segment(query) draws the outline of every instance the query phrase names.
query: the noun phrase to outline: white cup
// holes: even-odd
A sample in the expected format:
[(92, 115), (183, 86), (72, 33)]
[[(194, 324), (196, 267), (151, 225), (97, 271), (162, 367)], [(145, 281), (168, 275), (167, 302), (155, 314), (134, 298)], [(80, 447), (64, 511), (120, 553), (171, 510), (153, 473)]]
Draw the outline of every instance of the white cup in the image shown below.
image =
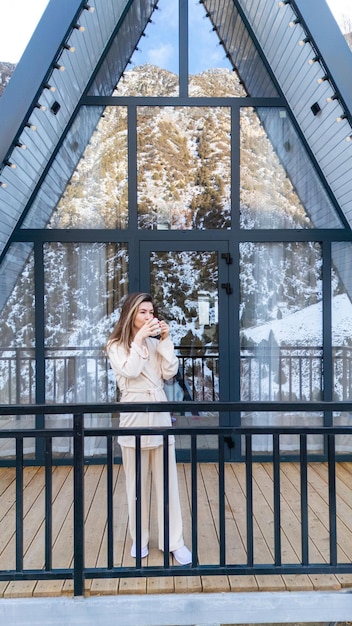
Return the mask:
[(153, 332), (151, 336), (155, 337), (156, 336), (160, 335), (160, 326), (159, 328), (160, 323), (158, 319), (156, 318), (155, 317), (153, 321), (157, 323), (158, 324), (158, 328)]

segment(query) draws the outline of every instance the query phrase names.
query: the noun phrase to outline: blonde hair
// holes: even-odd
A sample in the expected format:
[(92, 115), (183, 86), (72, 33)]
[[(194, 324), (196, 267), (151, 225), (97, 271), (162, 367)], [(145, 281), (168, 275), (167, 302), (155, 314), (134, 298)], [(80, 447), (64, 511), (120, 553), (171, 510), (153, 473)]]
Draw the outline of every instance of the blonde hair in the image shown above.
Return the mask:
[(139, 307), (144, 302), (153, 302), (151, 295), (147, 293), (137, 292), (128, 295), (124, 301), (122, 307), (120, 317), (113, 331), (110, 336), (106, 345), (106, 350), (108, 350), (112, 343), (117, 342), (123, 346), (127, 351), (130, 348), (133, 336), (133, 323)]

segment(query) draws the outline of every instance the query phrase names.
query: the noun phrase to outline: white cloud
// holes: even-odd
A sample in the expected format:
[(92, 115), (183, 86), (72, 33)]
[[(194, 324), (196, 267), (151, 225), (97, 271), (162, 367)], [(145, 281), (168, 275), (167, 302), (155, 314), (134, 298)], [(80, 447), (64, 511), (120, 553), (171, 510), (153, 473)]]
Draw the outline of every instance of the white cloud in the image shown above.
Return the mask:
[(176, 53), (174, 45), (168, 44), (163, 44), (157, 47), (151, 48), (148, 50), (147, 57), (148, 63), (161, 67), (168, 67), (175, 58)]

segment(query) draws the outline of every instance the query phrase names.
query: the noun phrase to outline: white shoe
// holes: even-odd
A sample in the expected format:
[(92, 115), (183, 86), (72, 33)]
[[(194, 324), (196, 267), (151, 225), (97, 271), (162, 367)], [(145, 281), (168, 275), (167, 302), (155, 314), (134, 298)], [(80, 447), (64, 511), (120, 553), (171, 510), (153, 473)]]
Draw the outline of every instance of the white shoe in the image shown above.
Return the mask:
[(187, 565), (191, 563), (192, 561), (192, 554), (190, 550), (184, 545), (181, 547), (173, 551), (173, 555), (176, 561), (181, 565)]
[[(149, 553), (148, 546), (147, 544), (146, 546), (141, 549), (141, 558), (145, 558), (148, 554)], [(134, 558), (136, 558), (136, 545), (134, 542), (132, 545), (131, 552), (131, 556)]]

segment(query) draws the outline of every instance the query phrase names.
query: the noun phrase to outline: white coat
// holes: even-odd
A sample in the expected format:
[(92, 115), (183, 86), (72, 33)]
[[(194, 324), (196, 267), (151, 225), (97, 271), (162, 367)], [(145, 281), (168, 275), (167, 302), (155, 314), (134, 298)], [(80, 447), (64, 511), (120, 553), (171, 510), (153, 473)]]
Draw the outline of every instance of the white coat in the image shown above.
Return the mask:
[[(168, 401), (163, 387), (164, 381), (174, 377), (178, 370), (178, 360), (175, 354), (173, 343), (169, 337), (159, 341), (149, 336), (146, 340), (146, 347), (141, 348), (133, 342), (128, 353), (120, 343), (112, 342), (107, 348), (107, 352), (110, 363), (116, 377), (118, 386), (121, 393), (121, 402), (141, 402), (146, 401), (151, 402)], [(120, 428), (172, 426), (170, 412), (132, 412), (120, 414)], [(163, 435), (146, 435), (141, 437), (141, 448), (154, 448), (163, 444)], [(135, 447), (135, 436), (119, 436), (118, 441), (121, 446)], [(174, 437), (170, 436), (169, 443), (174, 443)]]

